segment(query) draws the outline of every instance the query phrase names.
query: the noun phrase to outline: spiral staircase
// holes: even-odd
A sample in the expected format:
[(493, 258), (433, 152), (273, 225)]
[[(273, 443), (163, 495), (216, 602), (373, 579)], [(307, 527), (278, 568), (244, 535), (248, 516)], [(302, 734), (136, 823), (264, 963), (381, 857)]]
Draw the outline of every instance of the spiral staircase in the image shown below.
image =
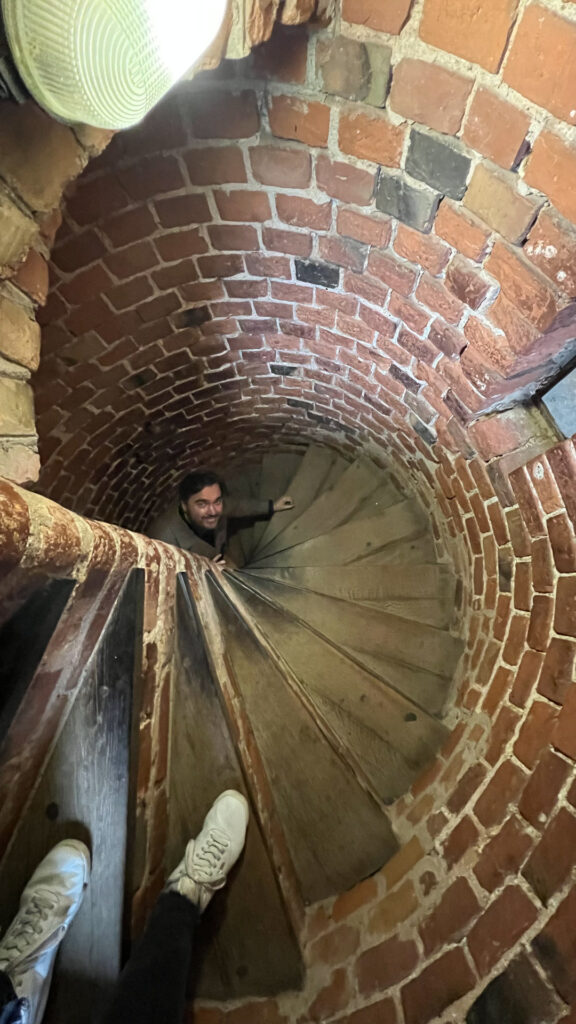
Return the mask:
[(229, 556), (236, 567), (208, 574), (195, 600), (185, 575), (179, 577), (175, 684), (171, 738), (170, 815), (167, 866), (179, 858), (184, 841), (200, 824), (208, 802), (222, 789), (234, 786), (246, 792), (254, 811), (246, 852), (226, 893), (209, 908), (202, 940), (205, 947), (195, 994), (221, 999), (270, 994), (299, 986), (303, 971), (295, 935), (299, 907), (346, 890), (381, 867), (398, 849), (388, 809), (431, 761), (449, 733), (443, 721), (462, 644), (457, 635), (457, 581), (450, 566), (438, 563), (429, 524), (417, 501), (403, 494), (391, 474), (362, 459), (350, 463), (329, 449), (314, 446), (302, 451), (266, 455), (226, 476), (230, 492), (267, 498), (290, 492), (295, 507), (268, 520), (242, 524), (230, 540)]

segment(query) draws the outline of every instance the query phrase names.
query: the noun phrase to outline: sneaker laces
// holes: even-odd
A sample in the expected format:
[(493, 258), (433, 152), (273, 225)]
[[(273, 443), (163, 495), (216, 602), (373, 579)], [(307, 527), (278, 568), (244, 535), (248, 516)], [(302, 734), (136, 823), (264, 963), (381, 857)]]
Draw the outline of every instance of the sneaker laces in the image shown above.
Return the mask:
[(25, 955), (30, 946), (35, 945), (37, 951), (36, 938), (42, 934), (44, 922), (48, 920), (50, 913), (57, 907), (57, 900), (46, 893), (33, 893), (25, 909), (19, 912), (8, 932), (0, 943), (0, 964), (4, 962), (10, 962), (14, 953)]
[(193, 861), (193, 872), (191, 876), (196, 882), (211, 888), (220, 888), (226, 883), (226, 875), (222, 870), (226, 854), (230, 844), (230, 840), (227, 834), (217, 829), (211, 829), (200, 847), (196, 846), (194, 850)]

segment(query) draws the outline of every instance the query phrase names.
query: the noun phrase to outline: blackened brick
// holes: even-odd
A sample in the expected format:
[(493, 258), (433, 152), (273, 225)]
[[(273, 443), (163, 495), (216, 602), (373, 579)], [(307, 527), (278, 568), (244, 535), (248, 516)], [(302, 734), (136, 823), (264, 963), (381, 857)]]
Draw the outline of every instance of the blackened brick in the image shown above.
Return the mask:
[(340, 269), (327, 264), (305, 261), (296, 259), (295, 263), (296, 269), (296, 276), (298, 280), (328, 288), (337, 288), (340, 282)]
[(411, 132), (408, 152), (406, 160), (406, 171), (412, 176), (454, 199), (461, 199), (464, 195), (471, 164), (470, 160), (462, 151), (457, 142), (424, 131), (413, 129)]
[(436, 192), (422, 186), (412, 185), (406, 182), (403, 177), (381, 171), (376, 191), (375, 203), (378, 210), (390, 215), (416, 229), (423, 232), (430, 232), (441, 196)]

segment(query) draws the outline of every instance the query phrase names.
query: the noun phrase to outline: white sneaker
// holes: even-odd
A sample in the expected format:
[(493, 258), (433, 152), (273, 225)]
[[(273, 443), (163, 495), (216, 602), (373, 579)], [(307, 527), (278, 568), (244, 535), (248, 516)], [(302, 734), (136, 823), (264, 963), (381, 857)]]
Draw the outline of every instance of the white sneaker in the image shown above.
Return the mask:
[(198, 906), (201, 912), (205, 909), (216, 890), (224, 886), (229, 872), (237, 860), (244, 846), (249, 813), (246, 799), (237, 791), (227, 790), (216, 799), (205, 819), (200, 834), (188, 843), (183, 859), (169, 877), (164, 889), (180, 893)]
[(90, 855), (87, 847), (81, 841), (67, 840), (56, 845), (37, 867), (22, 894), (18, 913), (0, 941), (0, 967), (9, 977), (19, 998), (26, 998), (28, 1015), (23, 1018), (30, 1024), (39, 1024), (43, 1015), (48, 995), (57, 950), (81, 903), (90, 873)]

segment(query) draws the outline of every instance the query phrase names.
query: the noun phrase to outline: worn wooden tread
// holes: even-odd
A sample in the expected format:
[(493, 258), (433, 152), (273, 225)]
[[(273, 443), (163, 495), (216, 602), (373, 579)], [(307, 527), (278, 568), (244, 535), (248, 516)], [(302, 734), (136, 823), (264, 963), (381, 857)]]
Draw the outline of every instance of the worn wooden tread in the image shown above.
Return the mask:
[(361, 523), (351, 522), (335, 528), (329, 533), (296, 545), (291, 548), (267, 556), (263, 553), (257, 560), (251, 563), (252, 567), (345, 565), (378, 552), (390, 544), (416, 538), (426, 532), (426, 522), (421, 509), (413, 500), (405, 500), (383, 511), (380, 515), (365, 519)]
[(376, 676), (362, 668), (324, 638), (301, 626), (299, 622), (254, 593), (238, 587), (232, 579), (228, 586), (236, 605), (247, 623), (257, 623), (267, 640), (270, 651), (277, 652), (297, 678), (300, 686), (312, 697), (319, 714), (327, 720), (344, 745), (362, 765), (365, 774), (371, 781), (375, 794), (385, 803), (391, 802), (403, 792), (430, 761), (448, 733), (444, 725), (413, 701), (390, 687)]
[(449, 627), (453, 617), (456, 583), (453, 575), (445, 565), (396, 565), (384, 566), (351, 564), (346, 566), (302, 567), (281, 567), (265, 569), (248, 568), (244, 571), (249, 577), (269, 579), (297, 589), (301, 589), (380, 609), (399, 616), (445, 629)]
[[(211, 580), (211, 589), (225, 644), (225, 661), (248, 713), (305, 900), (319, 900), (347, 888), (360, 878), (372, 873), (388, 859), (397, 848), (397, 841), (378, 804), (360, 785), (321, 734), (314, 720), (278, 669), (265, 654), (216, 581)], [(350, 843), (350, 829), (363, 838), (361, 843)]]

